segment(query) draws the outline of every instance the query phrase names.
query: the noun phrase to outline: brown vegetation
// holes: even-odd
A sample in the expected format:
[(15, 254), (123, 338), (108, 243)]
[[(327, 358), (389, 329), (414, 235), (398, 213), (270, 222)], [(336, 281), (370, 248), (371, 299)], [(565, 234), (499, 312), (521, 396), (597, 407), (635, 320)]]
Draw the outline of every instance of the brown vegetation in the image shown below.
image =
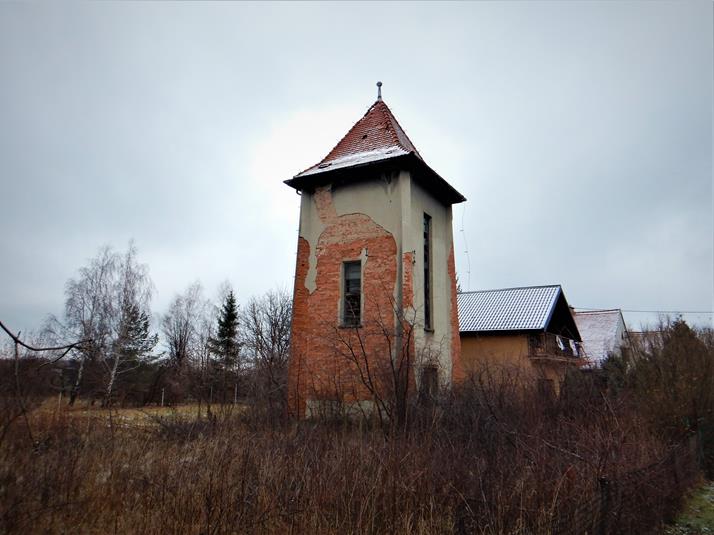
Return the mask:
[[(672, 426), (682, 416), (671, 411), (655, 413), (640, 393), (656, 388), (664, 376), (651, 377), (640, 368), (684, 358), (678, 351), (698, 351), (687, 366), (708, 366), (713, 356), (710, 337), (675, 324), (667, 329), (672, 341), (606, 373), (607, 387), (588, 375), (574, 374), (557, 400), (519, 380), (493, 382), (487, 369), (471, 377), (461, 389), (421, 406), (417, 397), (410, 403), (408, 425), (397, 428), (371, 422), (344, 420), (295, 422), (283, 419), (272, 409), (281, 397), (237, 411), (225, 405), (208, 417), (184, 413), (152, 416), (153, 425), (138, 425), (117, 416), (116, 410), (93, 411), (86, 416), (58, 408), (32, 410), (27, 421), (9, 420), (0, 448), (0, 531), (7, 533), (113, 532), (238, 533), (653, 533), (676, 512), (681, 496), (699, 474), (698, 443), (708, 451), (702, 430), (711, 425), (710, 398), (704, 395), (706, 381), (691, 389), (674, 389), (682, 408), (696, 405), (697, 425)], [(285, 383), (266, 377), (254, 390), (260, 396)], [(12, 390), (3, 389), (3, 410), (13, 408)], [(24, 390), (28, 408), (43, 398)], [(37, 374), (28, 359), (24, 380)], [(652, 384), (643, 391), (645, 378)]]

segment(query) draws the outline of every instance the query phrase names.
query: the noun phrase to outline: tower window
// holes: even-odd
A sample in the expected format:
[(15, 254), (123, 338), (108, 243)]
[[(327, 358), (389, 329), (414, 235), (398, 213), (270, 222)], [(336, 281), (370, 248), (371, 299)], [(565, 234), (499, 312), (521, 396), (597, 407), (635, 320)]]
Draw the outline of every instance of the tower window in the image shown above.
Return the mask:
[(351, 261), (343, 263), (343, 311), (343, 326), (359, 326), (361, 322), (361, 261)]
[(424, 327), (429, 330), (432, 329), (432, 313), (431, 292), (432, 288), (431, 279), (431, 233), (432, 219), (428, 214), (424, 213), (423, 220), (423, 243), (424, 255), (423, 261), (424, 267)]

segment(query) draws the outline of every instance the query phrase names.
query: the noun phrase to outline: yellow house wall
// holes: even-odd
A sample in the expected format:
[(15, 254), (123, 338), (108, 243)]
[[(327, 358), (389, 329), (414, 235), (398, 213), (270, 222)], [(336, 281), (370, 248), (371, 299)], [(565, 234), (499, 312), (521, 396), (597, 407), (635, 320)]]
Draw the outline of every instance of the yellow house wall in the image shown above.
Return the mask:
[(526, 369), (531, 366), (528, 360), (528, 341), (526, 335), (507, 335), (503, 336), (466, 336), (461, 338), (462, 348), (462, 359), (466, 370), (472, 372), (486, 365), (496, 367)]
[(461, 336), (462, 359), (466, 373), (472, 373), (485, 369), (501, 373), (510, 377), (521, 376), (536, 379), (546, 379), (551, 380), (556, 393), (559, 393), (566, 371), (566, 365), (534, 360), (528, 356), (528, 334), (517, 334), (478, 336)]

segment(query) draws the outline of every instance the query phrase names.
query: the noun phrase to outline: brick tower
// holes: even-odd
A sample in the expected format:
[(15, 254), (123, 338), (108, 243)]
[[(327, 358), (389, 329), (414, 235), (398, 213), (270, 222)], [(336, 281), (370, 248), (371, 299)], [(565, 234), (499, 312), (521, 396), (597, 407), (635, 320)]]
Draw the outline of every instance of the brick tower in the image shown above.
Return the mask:
[(432, 396), (462, 375), (458, 324), (451, 206), (466, 199), (426, 164), (381, 97), (381, 90), (377, 100), (322, 161), (284, 182), (301, 194), (300, 220), (294, 293), (288, 385), (289, 406), (293, 415), (301, 417), (327, 412), (374, 414), (391, 418), (404, 412), (405, 403), (415, 395)]

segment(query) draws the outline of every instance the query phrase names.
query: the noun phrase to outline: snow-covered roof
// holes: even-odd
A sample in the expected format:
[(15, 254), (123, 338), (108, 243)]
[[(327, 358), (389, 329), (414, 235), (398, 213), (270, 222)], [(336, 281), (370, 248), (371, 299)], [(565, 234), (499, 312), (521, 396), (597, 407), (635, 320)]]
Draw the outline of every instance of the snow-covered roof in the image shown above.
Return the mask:
[(332, 172), (391, 161), (399, 158), (398, 165), (406, 170), (416, 170), (416, 175), (423, 185), (438, 198), (449, 204), (466, 201), (464, 197), (426, 164), (417, 150), (384, 101), (380, 99), (376, 101), (329, 153), (324, 159), (286, 181), (286, 184), (298, 190), (309, 189), (330, 181)]
[(562, 291), (559, 285), (541, 286), (478, 291), (461, 293), (457, 295), (459, 322), (460, 332), (507, 331), (530, 330), (544, 330), (547, 326)]
[(302, 177), (321, 173), (326, 170), (332, 170), (356, 166), (405, 155), (409, 153), (399, 146), (392, 146), (349, 154), (326, 162), (321, 163), (299, 174)]
[(595, 367), (601, 365), (610, 353), (616, 351), (623, 342), (622, 337), (625, 327), (622, 315), (619, 309), (611, 310), (583, 311), (575, 313), (575, 320), (583, 341), (583, 345), (588, 358)]
[(295, 176), (295, 178), (304, 176), (313, 175), (333, 170), (357, 165), (412, 153), (420, 159), (420, 155), (386, 104), (383, 100), (377, 100), (327, 155), (323, 160)]

